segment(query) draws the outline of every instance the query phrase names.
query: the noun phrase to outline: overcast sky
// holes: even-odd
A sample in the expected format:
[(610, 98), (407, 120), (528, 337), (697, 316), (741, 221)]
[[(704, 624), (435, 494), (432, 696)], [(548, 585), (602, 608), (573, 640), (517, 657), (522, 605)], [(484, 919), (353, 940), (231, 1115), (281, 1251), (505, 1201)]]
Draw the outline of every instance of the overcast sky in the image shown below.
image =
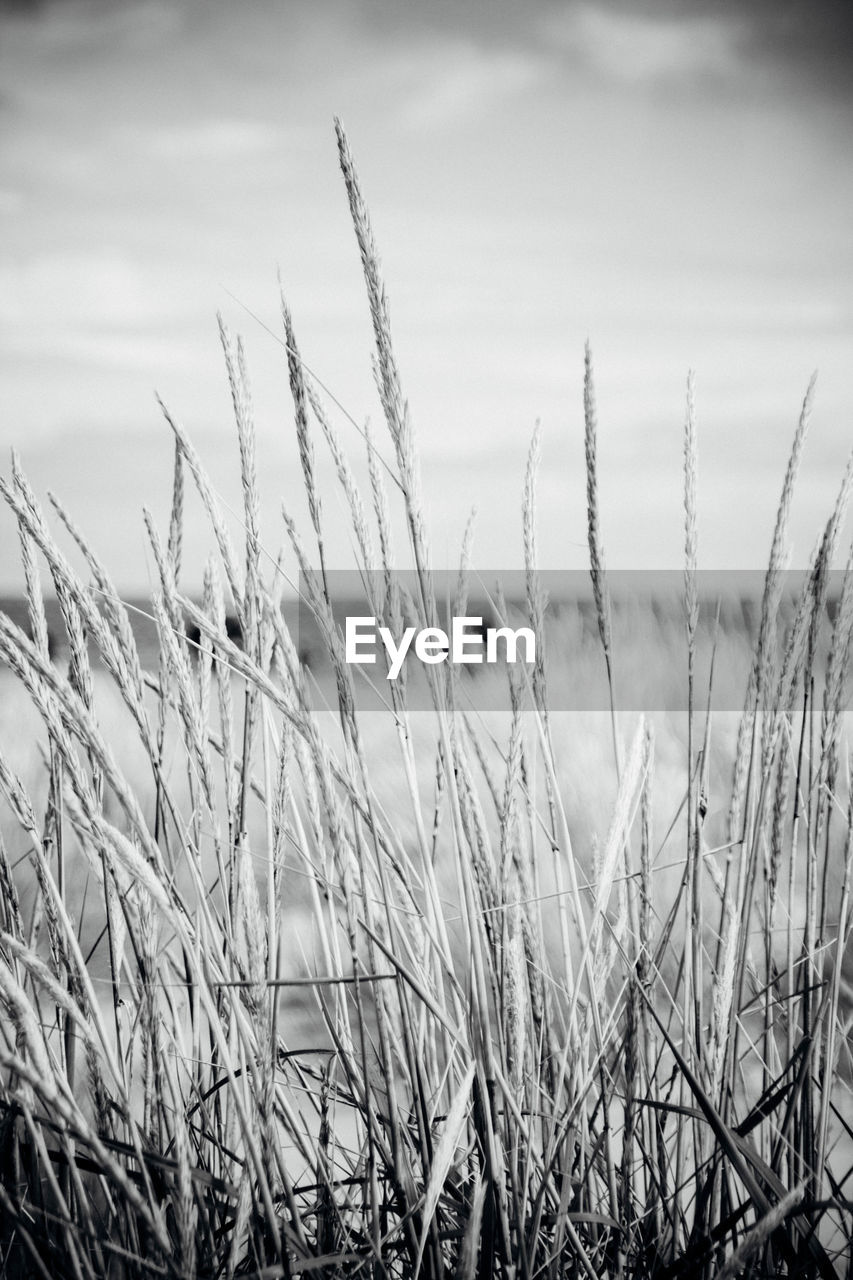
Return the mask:
[[(281, 541), (280, 500), (303, 512), (283, 352), (230, 294), (279, 333), (276, 272), (282, 272), (304, 356), (355, 417), (382, 426), (371, 379), (369, 321), (331, 124), (338, 113), (347, 127), (380, 244), (403, 378), (421, 446), (436, 562), (453, 563), (472, 501), (480, 507), (476, 559), (485, 567), (519, 564), (522, 466), (535, 420), (543, 421), (540, 554), (549, 568), (582, 565), (585, 532), (582, 399), (583, 343), (592, 340), (599, 392), (603, 529), (609, 562), (622, 567), (677, 566), (681, 554), (680, 473), (685, 375), (696, 368), (700, 441), (701, 557), (706, 567), (759, 565), (766, 556), (788, 446), (811, 369), (821, 370), (817, 408), (795, 511), (796, 560), (804, 561), (835, 493), (853, 434), (853, 27), (848, 5), (777, 0), (755, 3), (435, 3), (382, 0), (300, 4), (275, 0), (65, 3), (0, 5), (0, 446), (17, 446), (39, 490), (61, 493), (128, 590), (146, 586), (141, 504), (166, 511), (172, 446), (153, 399), (155, 387), (193, 434), (225, 494), (237, 501), (236, 451), (216, 330), (216, 310), (245, 337), (255, 389), (269, 549)], [(325, 503), (336, 562), (349, 563), (332, 472), (323, 464)], [(20, 583), (10, 523), (0, 519), (0, 591)], [(339, 417), (341, 433), (362, 472), (360, 437)], [(190, 572), (201, 556), (202, 536), (190, 529)]]

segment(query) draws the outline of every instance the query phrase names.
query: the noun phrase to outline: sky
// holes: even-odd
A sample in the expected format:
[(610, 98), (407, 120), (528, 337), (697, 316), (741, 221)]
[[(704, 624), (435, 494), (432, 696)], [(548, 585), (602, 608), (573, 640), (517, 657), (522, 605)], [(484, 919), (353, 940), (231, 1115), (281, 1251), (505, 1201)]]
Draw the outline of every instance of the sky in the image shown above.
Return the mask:
[[(521, 500), (525, 455), (537, 420), (544, 434), (538, 520), (541, 564), (554, 569), (585, 564), (582, 379), (584, 342), (592, 343), (598, 394), (602, 529), (608, 563), (621, 568), (677, 567), (682, 553), (681, 469), (686, 371), (696, 370), (701, 564), (751, 569), (765, 561), (791, 437), (811, 370), (819, 369), (818, 399), (793, 516), (794, 562), (804, 563), (834, 499), (853, 438), (853, 28), (850, 6), (816, 0), (531, 3), (247, 0), (51, 0), (0, 5), (0, 469), (14, 446), (40, 495), (56, 491), (103, 554), (122, 590), (143, 591), (151, 578), (141, 507), (167, 519), (173, 445), (154, 398), (157, 391), (193, 437), (228, 505), (239, 506), (238, 456), (215, 314), (245, 340), (257, 417), (265, 542), (273, 555), (283, 540), (281, 504), (305, 520), (281, 332), (277, 276), (280, 272), (303, 357), (359, 424), (368, 417), (387, 455), (392, 452), (371, 378), (371, 325), (335, 147), (333, 117), (343, 118), (380, 248), (404, 390), (415, 422), (436, 565), (453, 565), (472, 504), (478, 509), (473, 559), (483, 568), (517, 567), (521, 557)], [(333, 466), (316, 441), (331, 558), (342, 568), (353, 563)], [(189, 510), (185, 580), (191, 589), (211, 544), (195, 503)], [(12, 522), (0, 514), (0, 592), (17, 591), (21, 580)], [(330, 410), (360, 480), (366, 475), (360, 434), (333, 405)]]

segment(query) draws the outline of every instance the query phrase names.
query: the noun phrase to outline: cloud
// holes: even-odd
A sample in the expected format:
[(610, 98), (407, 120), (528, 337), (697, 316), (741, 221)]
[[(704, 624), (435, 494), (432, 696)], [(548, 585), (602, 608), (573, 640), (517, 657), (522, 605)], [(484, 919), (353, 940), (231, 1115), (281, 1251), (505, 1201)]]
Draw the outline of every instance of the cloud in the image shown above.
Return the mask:
[(436, 35), (468, 39), (497, 48), (573, 55), (578, 66), (593, 65), (602, 73), (632, 84), (693, 76), (717, 77), (726, 71), (728, 58), (766, 79), (784, 78), (806, 84), (824, 95), (853, 99), (853, 4), (848, 0), (688, 0), (531, 0), (520, 6), (516, 0), (432, 0), (420, 5), (400, 5), (397, 0), (362, 0), (351, 9), (378, 36), (408, 39), (414, 43)]
[(188, 124), (163, 126), (141, 135), (142, 145), (154, 156), (174, 160), (209, 160), (253, 157), (277, 149), (280, 140), (278, 130), (264, 121), (223, 118), (202, 120)]
[(107, 248), (86, 252), (43, 253), (23, 261), (7, 262), (0, 267), (0, 321), (12, 325), (24, 324), (38, 330), (63, 329), (70, 323), (84, 325), (133, 326), (162, 319), (168, 307), (160, 291), (128, 257)]
[[(438, 524), (464, 524), (474, 471), (497, 508), (484, 543), (500, 556), (510, 549), (505, 497), (514, 502), (531, 420), (537, 414), (572, 454), (568, 473), (549, 444), (550, 528), (566, 533), (566, 481), (582, 467), (582, 351), (587, 333), (596, 343), (603, 429), (613, 489), (630, 498), (615, 522), (631, 557), (631, 518), (642, 520), (649, 476), (671, 460), (676, 493), (684, 370), (699, 368), (704, 458), (724, 457), (749, 426), (750, 475), (760, 487), (814, 361), (822, 365), (820, 412), (826, 439), (844, 443), (851, 391), (848, 227), (853, 206), (851, 134), (836, 96), (827, 110), (816, 73), (832, 56), (826, 2), (814, 0), (813, 32), (804, 30), (806, 7), (791, 0), (561, 0), (429, 0), (417, 6), (390, 0), (324, 0), (299, 8), (288, 0), (140, 5), (131, 0), (50, 0), (39, 17), (1, 20), (0, 57), (8, 103), (2, 141), (0, 282), (5, 440), (41, 441), (46, 480), (66, 484), (106, 539), (161, 463), (168, 497), (170, 454), (154, 433), (153, 384), (196, 431), (226, 422), (229, 408), (212, 316), (220, 304), (247, 336), (261, 437), (269, 428), (278, 451), (289, 391), (279, 348), (221, 294), (222, 283), (276, 327), (275, 264), (281, 261), (306, 357), (357, 417), (374, 409), (369, 364), (369, 317), (329, 125), (334, 110), (348, 122), (385, 261), (401, 366), (419, 431)], [(107, 457), (121, 457), (128, 487), (117, 492), (104, 478)], [(664, 537), (663, 516), (651, 509), (644, 527)], [(80, 479), (90, 465), (98, 484)]]
[(172, 0), (39, 0), (8, 0), (0, 5), (0, 15), (6, 12), (23, 19), (37, 20), (44, 26), (54, 47), (91, 47), (93, 42), (111, 44), (117, 39), (138, 46), (157, 41), (174, 33), (184, 22), (184, 5)]
[(853, 77), (850, 72), (853, 55), (853, 6), (846, 0), (732, 0), (582, 0), (573, 6), (556, 6), (549, 0), (542, 0), (537, 28), (567, 51), (585, 58), (602, 70), (629, 82), (672, 80), (698, 76), (718, 77), (737, 70), (777, 81), (782, 77), (810, 85), (826, 95), (842, 94), (849, 102), (853, 94)]
[(739, 47), (743, 37), (743, 26), (740, 18), (713, 16), (704, 13), (675, 16), (635, 8), (627, 11), (590, 3), (580, 3), (573, 7), (545, 13), (540, 20), (539, 29), (548, 45), (554, 47), (605, 74), (629, 85), (653, 84), (668, 81), (694, 81), (697, 76), (720, 78), (728, 76), (739, 57)]
[(390, 62), (389, 73), (405, 90), (398, 118), (408, 128), (425, 131), (457, 124), (478, 117), (497, 105), (512, 99), (540, 80), (547, 71), (547, 63), (532, 51), (499, 49), (457, 39), (429, 40), (415, 49), (397, 52)]
[[(156, 369), (158, 376), (181, 371), (193, 371), (204, 361), (205, 344), (186, 335), (175, 336), (138, 332), (120, 332), (95, 328), (82, 332), (59, 332), (51, 336), (50, 347), (52, 360), (85, 369), (135, 371), (147, 374)], [(43, 339), (14, 334), (4, 343), (8, 357), (37, 355), (43, 344)]]
[(25, 198), (23, 191), (17, 188), (7, 187), (0, 187), (0, 215), (17, 213), (23, 206)]

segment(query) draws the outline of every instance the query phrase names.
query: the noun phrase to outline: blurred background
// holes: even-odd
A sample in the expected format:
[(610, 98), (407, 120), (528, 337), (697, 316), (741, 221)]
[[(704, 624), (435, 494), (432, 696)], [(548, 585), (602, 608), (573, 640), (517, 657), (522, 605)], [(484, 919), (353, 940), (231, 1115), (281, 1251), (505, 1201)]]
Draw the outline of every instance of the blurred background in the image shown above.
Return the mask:
[[(540, 555), (547, 568), (585, 564), (582, 385), (584, 340), (592, 341), (598, 384), (603, 535), (609, 563), (630, 569), (680, 564), (682, 435), (686, 370), (697, 370), (700, 465), (700, 557), (704, 567), (753, 567), (765, 561), (790, 441), (811, 370), (821, 370), (816, 413), (794, 512), (795, 562), (804, 563), (836, 493), (853, 435), (853, 10), (825, 0), (531, 3), (352, 0), (348, 3), (202, 0), (49, 0), (0, 7), (0, 468), (14, 445), (39, 492), (57, 491), (102, 553), (122, 590), (144, 591), (151, 577), (140, 508), (145, 503), (165, 522), (171, 486), (172, 441), (154, 400), (155, 388), (193, 436), (227, 501), (239, 505), (237, 449), (215, 319), (217, 310), (245, 339), (256, 401), (267, 546), (274, 553), (283, 539), (280, 502), (304, 518), (275, 278), (280, 269), (304, 358), (359, 423), (368, 415), (390, 456), (372, 381), (370, 322), (335, 147), (333, 115), (345, 122), (382, 254), (401, 369), (419, 440), (436, 563), (453, 565), (472, 501), (480, 507), (475, 561), (510, 568), (521, 560), (520, 498), (528, 439), (541, 418)], [(332, 562), (352, 563), (333, 471), (317, 440)], [(0, 514), (0, 593), (21, 586), (14, 527)], [(192, 588), (209, 541), (195, 503), (187, 536), (186, 584)], [(362, 475), (363, 441), (336, 409), (331, 414)]]

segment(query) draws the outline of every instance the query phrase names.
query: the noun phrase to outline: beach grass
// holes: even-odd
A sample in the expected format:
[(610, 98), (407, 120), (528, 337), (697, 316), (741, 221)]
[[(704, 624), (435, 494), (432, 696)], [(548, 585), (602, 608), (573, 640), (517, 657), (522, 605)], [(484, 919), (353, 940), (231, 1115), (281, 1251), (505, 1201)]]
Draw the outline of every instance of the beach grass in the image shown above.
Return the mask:
[[(158, 584), (148, 607), (160, 641), (157, 664), (142, 663), (131, 615), (104, 563), (57, 499), (48, 517), (16, 457), (0, 488), (18, 523), (28, 627), (0, 614), (0, 659), (29, 705), (30, 764), (22, 771), (8, 742), (0, 743), (0, 1275), (49, 1278), (347, 1276), (543, 1280), (572, 1277), (850, 1276), (853, 1230), (849, 942), (853, 804), (845, 719), (853, 612), (853, 571), (848, 557), (838, 599), (830, 591), (852, 475), (848, 468), (786, 624), (782, 611), (788, 518), (816, 388), (809, 386), (794, 430), (735, 733), (718, 735), (698, 673), (698, 437), (693, 376), (686, 389), (683, 638), (684, 735), (661, 802), (653, 718), (620, 713), (620, 644), (605, 564), (592, 355), (587, 348), (584, 403), (590, 567), (607, 696), (605, 748), (590, 730), (589, 771), (566, 780), (565, 736), (548, 685), (555, 678), (544, 642), (530, 672), (508, 674), (505, 716), (493, 722), (472, 713), (452, 666), (427, 667), (430, 711), (413, 709), (405, 679), (380, 683), (385, 711), (364, 713), (332, 604), (315, 449), (330, 448), (373, 614), (398, 635), (404, 620), (432, 626), (439, 611), (414, 428), (403, 389), (374, 235), (347, 138), (338, 125), (339, 156), (370, 307), (385, 437), (348, 424), (371, 481), (361, 493), (326, 392), (304, 366), (287, 302), (282, 327), (310, 525), (300, 532), (284, 510), (283, 526), (331, 673), (331, 712), (318, 714), (314, 684), (282, 611), (283, 561), (263, 545), (252, 402), (244, 346), (220, 325), (235, 422), (244, 508), (234, 526), (176, 414), (162, 406), (174, 440), (174, 486), (168, 529), (145, 517)], [(528, 623), (544, 641), (546, 601), (536, 557), (537, 431), (519, 488)], [(186, 491), (191, 485), (206, 510), (213, 549), (200, 590), (181, 573)], [(585, 794), (609, 796), (609, 818), (596, 839), (576, 815)], [(65, 628), (61, 660), (52, 655), (44, 598), (55, 595)], [(393, 547), (394, 510), (404, 513), (407, 547)], [(467, 537), (455, 611), (465, 613)], [(407, 565), (415, 588), (404, 592), (396, 568)]]

